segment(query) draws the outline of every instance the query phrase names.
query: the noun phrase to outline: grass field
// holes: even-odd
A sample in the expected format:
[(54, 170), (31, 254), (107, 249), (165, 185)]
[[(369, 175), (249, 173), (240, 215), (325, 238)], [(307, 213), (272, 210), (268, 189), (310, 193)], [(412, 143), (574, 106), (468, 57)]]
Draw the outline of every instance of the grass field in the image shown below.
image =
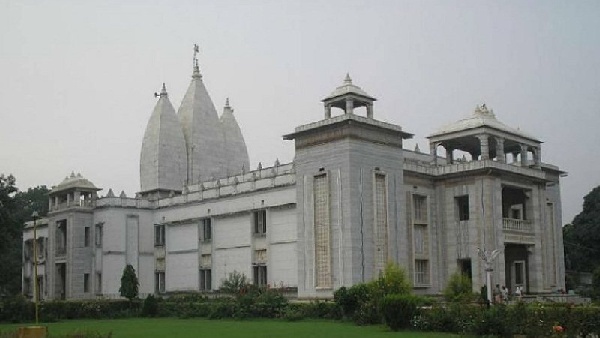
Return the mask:
[[(405, 332), (392, 332), (384, 326), (357, 326), (351, 323), (346, 323), (327, 321), (306, 321), (292, 322), (273, 320), (247, 320), (243, 321), (227, 320), (183, 319), (162, 318), (152, 319), (134, 318), (136, 319), (108, 320), (79, 320), (42, 324), (49, 327), (50, 338), (54, 334), (64, 334), (79, 331), (90, 331), (104, 333), (112, 332), (114, 338), (134, 338), (171, 337), (176, 338), (199, 337), (208, 337), (231, 338), (235, 337), (256, 338), (301, 338), (316, 337), (339, 338), (374, 338), (378, 337), (395, 338), (406, 338), (410, 337), (421, 338), (446, 337), (458, 337), (452, 335), (437, 333)], [(12, 331), (27, 324), (0, 324), (0, 332)]]

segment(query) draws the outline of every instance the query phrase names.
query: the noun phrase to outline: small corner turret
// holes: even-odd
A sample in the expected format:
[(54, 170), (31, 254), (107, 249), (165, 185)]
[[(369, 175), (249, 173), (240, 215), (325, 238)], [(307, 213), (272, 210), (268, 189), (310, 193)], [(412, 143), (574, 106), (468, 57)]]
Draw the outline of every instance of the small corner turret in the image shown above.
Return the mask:
[(367, 118), (373, 118), (373, 102), (377, 100), (359, 87), (353, 84), (349, 74), (347, 73), (342, 85), (338, 87), (328, 96), (322, 100), (325, 110), (325, 119), (331, 118), (331, 108), (334, 107), (342, 109), (345, 114), (354, 114), (354, 108), (366, 107), (366, 112)]

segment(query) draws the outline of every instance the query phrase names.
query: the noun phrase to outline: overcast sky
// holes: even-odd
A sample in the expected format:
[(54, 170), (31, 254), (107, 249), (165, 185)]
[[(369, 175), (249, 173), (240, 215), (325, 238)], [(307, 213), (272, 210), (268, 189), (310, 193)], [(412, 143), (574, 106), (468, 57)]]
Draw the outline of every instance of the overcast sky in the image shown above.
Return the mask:
[(164, 81), (176, 110), (190, 82), (194, 42), (200, 45), (199, 63), (205, 84), (220, 114), (228, 96), (247, 143), (252, 167), (272, 165), (276, 159), (285, 162), (293, 161), (293, 143), (280, 138), (297, 126), (324, 118), (321, 100), (340, 84), (348, 71), (356, 84), (378, 99), (374, 108), (375, 118), (397, 124), (416, 136), (404, 146), (429, 151), (425, 137), (444, 124), (469, 116), (477, 104), (486, 103), (501, 121), (542, 139), (542, 160), (559, 166), (569, 174), (562, 181), (563, 223), (568, 223), (581, 209), (582, 197), (600, 183), (600, 157), (597, 152), (600, 118), (600, 1), (213, 1), (54, 1), (0, 0), (0, 173), (14, 173), (19, 189), (40, 185), (56, 186), (71, 171), (79, 172), (106, 192), (109, 188), (132, 196), (139, 188), (139, 157), (144, 130), (156, 101), (153, 95)]

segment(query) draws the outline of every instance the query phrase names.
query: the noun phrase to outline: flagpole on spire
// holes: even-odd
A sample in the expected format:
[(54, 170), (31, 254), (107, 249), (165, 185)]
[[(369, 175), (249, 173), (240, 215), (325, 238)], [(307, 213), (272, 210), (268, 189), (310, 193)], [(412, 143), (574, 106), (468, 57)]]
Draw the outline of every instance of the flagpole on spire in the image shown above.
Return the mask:
[(199, 46), (196, 44), (194, 44), (193, 63), (193, 75), (196, 76), (196, 75), (200, 76), (198, 61), (197, 55), (199, 52)]

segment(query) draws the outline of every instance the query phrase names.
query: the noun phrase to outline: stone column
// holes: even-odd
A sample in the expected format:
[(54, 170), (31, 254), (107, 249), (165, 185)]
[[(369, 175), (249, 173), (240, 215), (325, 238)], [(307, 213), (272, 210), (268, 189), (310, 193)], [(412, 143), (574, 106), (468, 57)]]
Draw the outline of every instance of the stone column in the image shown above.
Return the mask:
[(477, 137), (479, 138), (480, 142), (481, 156), (481, 160), (489, 160), (489, 151), (488, 136), (486, 135), (478, 135)]
[(367, 109), (367, 117), (369, 118), (373, 118), (373, 105), (374, 104), (370, 103), (369, 104), (368, 103), (366, 107)]
[(59, 200), (58, 196), (55, 196), (54, 199), (54, 204), (55, 208), (58, 208), (59, 206)]
[(66, 204), (67, 208), (69, 206), (71, 206), (71, 204), (72, 198), (70, 193), (67, 193), (67, 199)]
[(437, 164), (437, 151), (436, 153), (437, 144), (435, 143), (430, 143), (430, 154), (433, 156), (434, 164), (438, 165)]
[(353, 103), (352, 99), (346, 99), (346, 109), (345, 113), (348, 114), (353, 114)]
[(540, 168), (541, 166), (541, 148), (540, 146), (533, 148), (533, 152), (534, 164), (536, 168)]
[(446, 147), (446, 158), (447, 164), (453, 164), (453, 150), (455, 150), (449, 147)]
[(506, 155), (504, 152), (504, 139), (499, 137), (497, 137), (495, 138), (496, 142), (496, 153), (497, 161), (502, 163), (506, 163)]
[(518, 152), (514, 152), (515, 151), (511, 152), (511, 153), (513, 157), (513, 161), (512, 161), (513, 163), (517, 161), (517, 157), (519, 153)]
[(331, 118), (331, 106), (328, 104), (326, 104), (325, 107), (325, 118), (327, 119)]
[(527, 160), (527, 154), (528, 146), (523, 144), (520, 145), (521, 149), (521, 153), (520, 151), (521, 157), (521, 166), (525, 166), (524, 167), (528, 165)]
[(80, 197), (81, 195), (79, 191), (75, 191), (73, 194), (74, 203), (73, 204), (77, 206), (80, 206)]

